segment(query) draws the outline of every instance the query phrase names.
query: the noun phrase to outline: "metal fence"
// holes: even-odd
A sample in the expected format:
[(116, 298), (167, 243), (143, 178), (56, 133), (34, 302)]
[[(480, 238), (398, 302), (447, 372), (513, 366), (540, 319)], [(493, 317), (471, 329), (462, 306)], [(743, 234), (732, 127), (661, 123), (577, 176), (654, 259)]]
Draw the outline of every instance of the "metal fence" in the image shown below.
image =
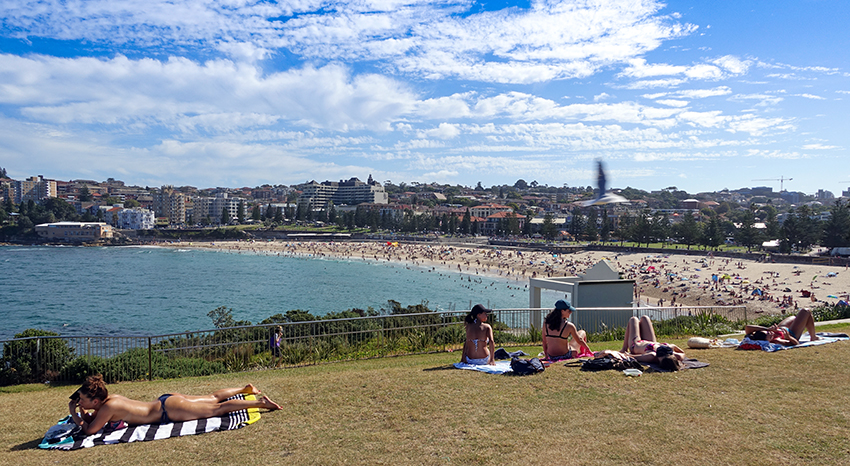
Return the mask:
[[(464, 312), (434, 312), (427, 313), (321, 320), (214, 329), (154, 336), (35, 336), (2, 341), (0, 357), (0, 385), (53, 381), (66, 382), (82, 380), (87, 374), (102, 373), (108, 382), (203, 375), (260, 368), (289, 367), (327, 362), (461, 349), (465, 338), (463, 323)], [(746, 321), (745, 306), (730, 307), (580, 308), (573, 316), (574, 323), (591, 333), (624, 326), (632, 315), (648, 315), (654, 320), (664, 320), (683, 315), (722, 316), (733, 321)], [(498, 309), (490, 316), (497, 345), (537, 344), (544, 314), (550, 309)], [(270, 344), (279, 331), (280, 347)]]

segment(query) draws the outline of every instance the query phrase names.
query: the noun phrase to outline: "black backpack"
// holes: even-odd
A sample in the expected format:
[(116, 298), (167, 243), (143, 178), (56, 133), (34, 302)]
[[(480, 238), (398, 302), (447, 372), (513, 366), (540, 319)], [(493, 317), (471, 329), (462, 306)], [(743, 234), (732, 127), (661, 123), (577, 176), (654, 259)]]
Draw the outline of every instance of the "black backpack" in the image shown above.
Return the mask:
[(542, 372), (546, 369), (538, 358), (524, 359), (513, 357), (510, 364), (512, 370), (515, 375), (530, 375)]

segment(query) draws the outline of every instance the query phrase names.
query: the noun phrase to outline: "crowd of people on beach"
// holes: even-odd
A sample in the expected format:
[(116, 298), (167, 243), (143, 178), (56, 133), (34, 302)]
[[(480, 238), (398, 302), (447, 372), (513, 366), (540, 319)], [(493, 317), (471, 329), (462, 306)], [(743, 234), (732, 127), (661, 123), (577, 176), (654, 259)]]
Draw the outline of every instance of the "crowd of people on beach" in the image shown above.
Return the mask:
[[(820, 267), (764, 263), (703, 255), (658, 255), (639, 253), (584, 252), (564, 254), (493, 247), (461, 246), (438, 243), (423, 243), (324, 241), (234, 241), (230, 242), (200, 243), (192, 246), (210, 248), (238, 253), (266, 254), (290, 257), (356, 259), (413, 268), (421, 268), (440, 273), (457, 273), (472, 277), (492, 277), (515, 282), (518, 289), (526, 287), (528, 278), (572, 276), (580, 275), (601, 260), (607, 260), (621, 272), (622, 278), (635, 280), (635, 301), (644, 305), (673, 307), (727, 305), (745, 305), (755, 313), (782, 314), (796, 311), (800, 308), (828, 302), (818, 298), (835, 296), (837, 300), (850, 301), (844, 277), (839, 280), (838, 272), (850, 273), (838, 267), (827, 273)], [(808, 282), (804, 281), (803, 273), (815, 275)], [(841, 281), (840, 285), (834, 287), (831, 281)]]

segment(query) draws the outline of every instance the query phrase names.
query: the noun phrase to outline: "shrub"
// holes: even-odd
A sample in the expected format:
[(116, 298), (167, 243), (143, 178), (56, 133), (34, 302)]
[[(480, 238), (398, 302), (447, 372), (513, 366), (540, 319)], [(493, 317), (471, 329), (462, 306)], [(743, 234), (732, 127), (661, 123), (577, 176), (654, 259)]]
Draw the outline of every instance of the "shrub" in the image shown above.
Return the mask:
[(55, 379), (56, 375), (61, 373), (62, 368), (72, 359), (74, 351), (68, 345), (66, 341), (60, 338), (31, 338), (35, 337), (54, 337), (59, 336), (57, 333), (35, 329), (28, 329), (23, 332), (15, 335), (14, 339), (26, 339), (4, 343), (2, 363), (2, 369), (0, 369), (0, 385), (8, 385), (49, 381)]

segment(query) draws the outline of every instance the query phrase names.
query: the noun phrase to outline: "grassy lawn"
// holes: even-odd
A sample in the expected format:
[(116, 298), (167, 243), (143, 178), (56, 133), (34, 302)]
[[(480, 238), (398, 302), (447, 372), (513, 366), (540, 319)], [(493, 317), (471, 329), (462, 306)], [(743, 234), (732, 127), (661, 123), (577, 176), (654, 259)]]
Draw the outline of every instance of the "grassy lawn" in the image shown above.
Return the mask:
[[(457, 352), (321, 365), (295, 369), (264, 371), (207, 377), (110, 385), (110, 390), (133, 398), (153, 400), (163, 392), (208, 393), (215, 389), (252, 382), (285, 407), (282, 411), (266, 413), (258, 423), (236, 431), (67, 452), (40, 451), (35, 447), (48, 427), (67, 413), (67, 397), (76, 387), (19, 386), (0, 390), (0, 409), (6, 413), (0, 425), (0, 464), (37, 465), (58, 463), (120, 465), (159, 464), (395, 464), (661, 464), (850, 464), (850, 341), (816, 347), (768, 353), (724, 349), (690, 350), (688, 355), (712, 364), (704, 369), (629, 378), (617, 372), (586, 373), (557, 363), (539, 375), (524, 377), (497, 376), (449, 368), (460, 357)], [(596, 343), (592, 349), (616, 348), (618, 343)], [(823, 329), (850, 333), (849, 325)], [(523, 348), (527, 353), (537, 354), (539, 347)], [(684, 339), (671, 341), (684, 346)]]

